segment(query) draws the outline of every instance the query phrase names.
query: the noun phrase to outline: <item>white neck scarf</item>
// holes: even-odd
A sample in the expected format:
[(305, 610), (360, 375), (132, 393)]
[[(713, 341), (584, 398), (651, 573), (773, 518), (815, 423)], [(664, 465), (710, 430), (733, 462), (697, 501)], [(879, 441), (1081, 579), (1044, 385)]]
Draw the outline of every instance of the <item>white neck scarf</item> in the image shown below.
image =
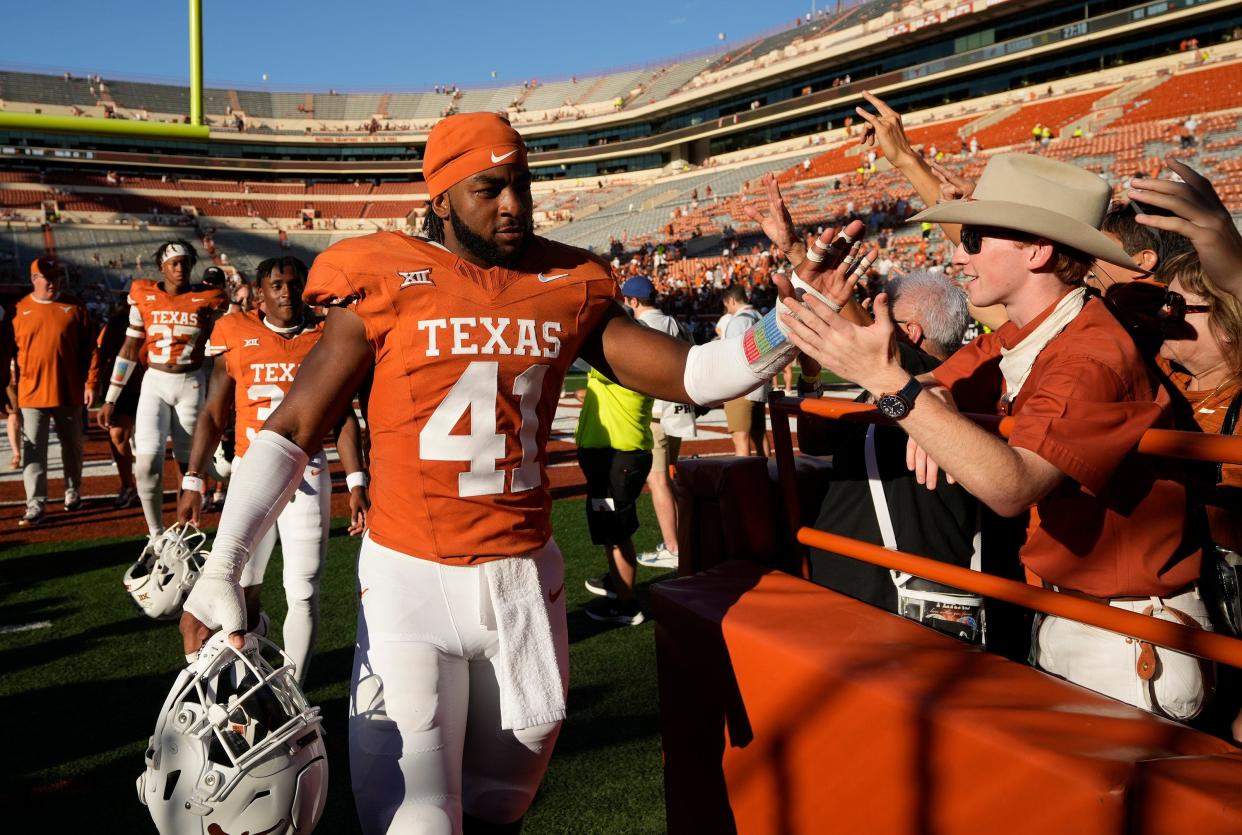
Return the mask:
[(1006, 391), (1003, 397), (1004, 402), (1011, 403), (1017, 396), (1039, 355), (1049, 342), (1053, 339), (1081, 312), (1086, 300), (1086, 287), (1080, 287), (1065, 295), (1042, 323), (1011, 349), (1001, 348), (1000, 369), (1006, 383)]

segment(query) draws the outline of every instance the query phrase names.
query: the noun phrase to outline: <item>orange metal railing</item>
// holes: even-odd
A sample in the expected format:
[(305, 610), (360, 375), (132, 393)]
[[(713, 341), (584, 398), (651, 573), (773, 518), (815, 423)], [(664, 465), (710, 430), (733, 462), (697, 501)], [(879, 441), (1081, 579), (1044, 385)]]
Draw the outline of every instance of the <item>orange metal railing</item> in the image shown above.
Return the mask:
[[(794, 472), (794, 456), (789, 421), (790, 415), (801, 414), (866, 423), (891, 423), (870, 405), (830, 399), (773, 398), (770, 407), (780, 485), (789, 526), (799, 543), (952, 586), (961, 590), (1029, 608), (1042, 613), (1064, 617), (1192, 655), (1242, 668), (1242, 640), (1191, 628), (1073, 596), (837, 535), (801, 526)], [(1242, 438), (1168, 430), (1149, 430), (1138, 444), (1138, 454), (1242, 464)], [(964, 415), (1007, 438), (1013, 419), (985, 415)], [(805, 554), (802, 561), (804, 578), (810, 576)]]

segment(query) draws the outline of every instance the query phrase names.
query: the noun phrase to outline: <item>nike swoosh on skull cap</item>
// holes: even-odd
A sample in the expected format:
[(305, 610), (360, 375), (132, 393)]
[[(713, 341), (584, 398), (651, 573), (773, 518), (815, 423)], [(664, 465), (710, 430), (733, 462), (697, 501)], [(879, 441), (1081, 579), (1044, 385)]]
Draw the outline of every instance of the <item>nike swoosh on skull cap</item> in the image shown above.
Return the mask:
[(516, 148), (502, 155), (498, 156), (493, 152), (491, 152), (491, 161), (494, 163), (499, 163), (503, 161), (517, 152)]

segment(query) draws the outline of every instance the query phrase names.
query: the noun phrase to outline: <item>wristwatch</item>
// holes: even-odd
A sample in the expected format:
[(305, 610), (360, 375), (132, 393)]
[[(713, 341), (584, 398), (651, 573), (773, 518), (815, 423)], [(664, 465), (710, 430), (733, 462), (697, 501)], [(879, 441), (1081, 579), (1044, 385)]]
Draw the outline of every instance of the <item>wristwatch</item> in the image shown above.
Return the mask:
[(912, 377), (897, 393), (882, 395), (877, 402), (877, 408), (884, 415), (894, 420), (902, 420), (912, 409), (916, 399), (923, 389), (922, 385), (916, 378)]

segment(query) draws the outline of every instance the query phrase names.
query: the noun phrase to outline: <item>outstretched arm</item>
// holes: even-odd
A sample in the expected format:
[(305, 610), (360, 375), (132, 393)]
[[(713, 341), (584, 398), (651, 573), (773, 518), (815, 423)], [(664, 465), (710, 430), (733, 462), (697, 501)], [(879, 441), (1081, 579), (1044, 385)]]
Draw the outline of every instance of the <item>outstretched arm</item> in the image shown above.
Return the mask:
[[(859, 105), (855, 110), (867, 125), (859, 144), (866, 148), (879, 147), (890, 163), (904, 174), (925, 204), (930, 207), (936, 205), (942, 197), (942, 182), (930, 165), (914, 150), (904, 130), (900, 114), (877, 96), (865, 90), (862, 95), (877, 110), (874, 114)], [(960, 224), (940, 224), (946, 235), (954, 244), (960, 240)]]
[[(1016, 516), (1049, 493), (1066, 475), (1057, 467), (1030, 450), (1010, 446), (959, 413), (949, 399), (924, 393), (900, 424), (914, 442), (947, 473), (999, 515)], [(876, 298), (876, 322), (864, 328), (847, 321), (814, 299), (804, 305), (793, 301), (789, 305), (798, 318), (789, 317), (791, 338), (799, 347), (835, 373), (868, 389), (876, 398), (899, 391), (911, 378), (898, 363), (893, 323), (888, 313), (887, 296), (882, 294)]]
[(617, 304), (613, 304), (605, 315), (603, 323), (581, 349), (580, 356), (607, 377), (624, 387), (664, 400), (683, 403), (691, 401), (684, 385), (684, 370), (690, 347), (688, 343), (637, 323)]
[(332, 308), (322, 337), (301, 365), (290, 391), (251, 443), (242, 465), (233, 477), (212, 552), (185, 605), (180, 627), (187, 658), (193, 655), (216, 628), (229, 631), (233, 645), (242, 648), (246, 618), (240, 578), (252, 547), (283, 509), (299, 483), (310, 455), (320, 449), (322, 437), (341, 417), (375, 359), (360, 318), (348, 309)]
[(834, 271), (848, 252), (852, 241), (861, 236), (863, 224), (857, 220), (848, 225), (842, 235), (825, 246), (816, 241), (814, 258), (807, 258), (817, 269), (808, 271), (808, 279), (777, 284), (780, 295), (776, 307), (740, 336), (691, 347), (677, 339), (643, 327), (629, 319), (619, 305), (613, 305), (592, 338), (582, 347), (581, 356), (611, 379), (626, 387), (667, 401), (713, 405), (741, 396), (761, 385), (791, 361), (797, 352), (779, 315), (797, 291), (822, 296), (827, 285), (823, 276)]
[(1184, 236), (1190, 240), (1200, 258), (1204, 271), (1217, 287), (1237, 298), (1242, 298), (1242, 237), (1210, 181), (1184, 163), (1170, 157), (1166, 161), (1166, 166), (1184, 181), (1149, 178), (1133, 179), (1129, 198), (1172, 212), (1172, 217), (1142, 212), (1135, 219), (1143, 225)]
[(797, 233), (790, 213), (784, 201), (776, 175), (772, 172), (767, 172), (762, 176), (767, 198), (766, 212), (762, 206), (747, 204), (743, 207), (747, 217), (758, 224), (763, 232), (782, 252), (791, 263), (798, 264), (805, 258), (806, 245)]

